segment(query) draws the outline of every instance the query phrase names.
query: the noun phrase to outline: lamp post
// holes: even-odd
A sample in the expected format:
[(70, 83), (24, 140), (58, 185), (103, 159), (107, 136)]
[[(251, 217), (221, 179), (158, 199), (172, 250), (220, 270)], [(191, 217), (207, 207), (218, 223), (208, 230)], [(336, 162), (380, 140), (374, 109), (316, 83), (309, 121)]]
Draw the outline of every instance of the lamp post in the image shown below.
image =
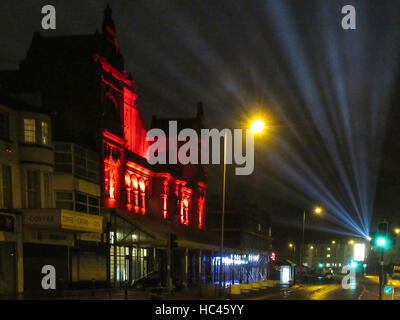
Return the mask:
[(222, 205), (221, 226), (221, 230), (220, 251), (220, 264), (219, 281), (221, 292), (221, 296), (222, 294), (222, 286), (223, 266), (223, 262), (224, 240), (224, 223), (225, 209), (226, 187), (226, 133), (225, 131), (224, 138), (224, 154), (223, 175), (223, 182), (222, 201)]
[[(226, 190), (226, 166), (227, 138), (227, 134), (225, 130), (224, 139), (224, 152), (223, 175), (223, 179), (222, 202), (221, 226), (220, 254), (220, 264), (219, 281), (220, 289), (222, 289), (222, 278), (224, 278), (223, 258), (224, 250), (224, 236), (225, 212)], [(260, 133), (264, 130), (265, 126), (263, 121), (257, 118), (251, 125), (251, 129), (254, 134)], [(222, 290), (220, 292), (222, 295)]]
[(292, 252), (292, 256), (295, 260), (295, 256), (296, 248), (295, 244), (291, 243), (290, 242), (288, 246)]
[[(302, 230), (302, 238), (301, 245), (299, 262), (300, 268), (300, 276), (302, 277), (303, 272), (302, 271), (302, 261), (304, 246), (304, 235), (305, 229), (306, 215), (306, 211), (303, 211)], [(322, 208), (318, 206), (314, 208), (313, 213), (319, 215), (323, 212)]]

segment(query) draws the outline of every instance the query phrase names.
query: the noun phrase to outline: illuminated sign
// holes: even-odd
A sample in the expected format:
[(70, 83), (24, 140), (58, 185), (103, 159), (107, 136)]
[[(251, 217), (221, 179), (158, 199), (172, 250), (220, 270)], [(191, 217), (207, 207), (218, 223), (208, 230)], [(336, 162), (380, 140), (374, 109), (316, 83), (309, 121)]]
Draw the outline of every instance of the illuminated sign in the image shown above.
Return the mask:
[(53, 210), (45, 210), (37, 212), (36, 211), (24, 213), (24, 223), (27, 225), (31, 225), (55, 229), (63, 229), (81, 231), (103, 233), (103, 218), (99, 216), (61, 209), (62, 210), (57, 209)]
[(281, 284), (289, 284), (290, 278), (290, 267), (288, 266), (281, 266)]
[(364, 261), (365, 257), (365, 244), (361, 243), (355, 243), (354, 246), (354, 261)]

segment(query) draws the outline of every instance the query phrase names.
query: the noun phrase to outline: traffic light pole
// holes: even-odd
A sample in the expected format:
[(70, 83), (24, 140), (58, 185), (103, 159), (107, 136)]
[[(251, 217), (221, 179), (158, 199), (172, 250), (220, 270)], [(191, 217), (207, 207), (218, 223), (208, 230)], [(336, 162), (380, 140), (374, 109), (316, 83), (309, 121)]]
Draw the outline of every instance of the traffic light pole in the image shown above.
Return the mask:
[(171, 271), (171, 258), (172, 252), (171, 245), (172, 247), (171, 239), (171, 235), (170, 218), (167, 218), (167, 231), (168, 235), (167, 246), (167, 290), (168, 294), (170, 294), (172, 290)]
[(379, 300), (382, 300), (382, 290), (384, 283), (384, 251), (382, 247), (381, 251), (380, 260), (380, 270), (379, 293)]

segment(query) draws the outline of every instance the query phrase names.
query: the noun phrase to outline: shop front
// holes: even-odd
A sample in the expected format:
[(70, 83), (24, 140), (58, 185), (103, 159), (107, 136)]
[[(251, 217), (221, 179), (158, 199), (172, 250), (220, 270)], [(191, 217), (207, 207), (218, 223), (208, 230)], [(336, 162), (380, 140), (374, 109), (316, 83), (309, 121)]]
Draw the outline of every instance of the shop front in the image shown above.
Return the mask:
[(148, 276), (154, 272), (158, 272), (162, 278), (165, 274), (164, 266), (165, 254), (164, 255), (166, 241), (148, 232), (143, 224), (118, 213), (114, 211), (109, 214), (108, 251), (108, 277), (110, 285), (115, 288), (119, 288), (123, 287), (127, 284), (132, 285), (134, 281)]
[(14, 296), (21, 291), (22, 277), (22, 256), (21, 252), (22, 248), (20, 238), (18, 235), (20, 233), (20, 229), (18, 221), (19, 217), (15, 215), (6, 213), (0, 213), (0, 296)]
[[(56, 273), (56, 291), (68, 290), (80, 282), (90, 282), (93, 277), (106, 280), (106, 272), (105, 263), (103, 269), (101, 266), (101, 254), (96, 250), (97, 246), (82, 246), (82, 243), (92, 243), (94, 239), (102, 239), (103, 229), (102, 217), (94, 215), (81, 213), (62, 209), (37, 209), (35, 210), (24, 210), (23, 214), (24, 226), (24, 265), (25, 293), (44, 293), (41, 283), (43, 277), (42, 270), (43, 266), (48, 265), (54, 266)], [(103, 260), (105, 261), (105, 256), (103, 252)]]
[[(251, 253), (235, 252), (231, 250), (230, 252), (223, 255), (225, 256), (216, 255), (213, 259), (213, 282), (217, 284), (221, 283), (226, 285), (257, 282), (265, 280), (269, 277), (267, 273), (268, 267), (268, 255), (265, 253)], [(222, 268), (220, 267), (222, 262)]]

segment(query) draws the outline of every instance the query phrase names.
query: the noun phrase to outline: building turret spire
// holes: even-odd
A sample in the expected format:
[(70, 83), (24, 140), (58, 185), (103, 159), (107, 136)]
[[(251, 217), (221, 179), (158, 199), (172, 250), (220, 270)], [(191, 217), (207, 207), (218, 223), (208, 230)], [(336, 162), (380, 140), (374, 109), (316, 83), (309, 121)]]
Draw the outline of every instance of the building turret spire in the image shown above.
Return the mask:
[(108, 40), (115, 46), (117, 52), (118, 50), (118, 42), (116, 34), (116, 30), (114, 22), (112, 16), (112, 11), (108, 2), (106, 8), (104, 11), (104, 16), (102, 26), (102, 32), (103, 34), (106, 38)]

